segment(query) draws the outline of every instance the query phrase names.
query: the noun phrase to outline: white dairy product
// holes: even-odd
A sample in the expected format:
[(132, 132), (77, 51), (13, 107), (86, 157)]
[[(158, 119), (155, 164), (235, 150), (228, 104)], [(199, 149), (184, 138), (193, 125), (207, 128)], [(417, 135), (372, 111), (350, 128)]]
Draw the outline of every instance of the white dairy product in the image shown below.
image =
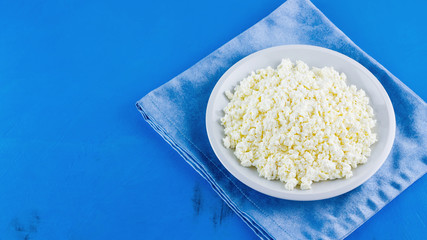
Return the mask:
[(242, 166), (256, 168), (260, 176), (270, 180), (279, 180), (285, 183), (285, 188), (292, 191), (297, 185), (302, 189), (310, 189), (312, 183), (322, 180), (341, 178), (351, 178), (353, 169), (359, 164), (365, 163), (371, 151), (370, 147), (376, 140), (376, 135), (373, 130), (376, 123), (373, 110), (369, 103), (369, 99), (363, 90), (358, 90), (354, 85), (348, 86), (346, 82), (346, 77), (344, 73), (339, 73), (331, 67), (315, 68), (310, 69), (304, 62), (298, 61), (294, 64), (288, 59), (284, 59), (276, 69), (269, 67), (253, 72), (235, 87), (234, 92), (226, 91), (225, 94), (230, 101), (224, 109), (225, 116), (220, 120), (224, 128), (225, 137), (223, 141), (225, 147), (234, 149), (234, 153), (240, 161)]

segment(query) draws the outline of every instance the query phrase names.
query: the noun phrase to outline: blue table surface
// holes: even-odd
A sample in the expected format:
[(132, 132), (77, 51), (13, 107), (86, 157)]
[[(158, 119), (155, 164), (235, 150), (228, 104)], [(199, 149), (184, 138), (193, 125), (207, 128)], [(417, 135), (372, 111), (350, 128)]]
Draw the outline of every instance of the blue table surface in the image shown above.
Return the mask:
[[(160, 1), (32, 1), (2, 0), (0, 6), (0, 239), (205, 239), (257, 239), (256, 235), (229, 209), (202, 178), (144, 122), (134, 105), (138, 99), (194, 64), (205, 56), (260, 20), (283, 2), (274, 0)], [(387, 68), (425, 100), (427, 96), (425, 73), (427, 49), (427, 6), (425, 1), (354, 0), (350, 1), (314, 0), (314, 4), (358, 45)], [(348, 239), (420, 239), (427, 234), (427, 178), (423, 177), (405, 191), (348, 237)]]

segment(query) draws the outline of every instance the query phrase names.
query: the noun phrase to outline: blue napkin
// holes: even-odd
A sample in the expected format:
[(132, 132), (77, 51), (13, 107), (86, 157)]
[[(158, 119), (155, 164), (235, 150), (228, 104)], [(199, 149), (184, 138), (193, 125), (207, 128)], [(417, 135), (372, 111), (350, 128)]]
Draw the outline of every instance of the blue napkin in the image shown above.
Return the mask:
[[(192, 67), (162, 86), (151, 92), (137, 102), (137, 107), (147, 122), (202, 176), (237, 215), (241, 217), (258, 236), (264, 239), (301, 239), (305, 238), (340, 239), (345, 237), (366, 221), (411, 184), (427, 172), (425, 145), (427, 147), (427, 110), (426, 103), (376, 61), (366, 54), (335, 26), (308, 0), (288, 0), (271, 14), (209, 55)], [(205, 128), (205, 111), (210, 93), (217, 81), (226, 70), (239, 60), (256, 51), (270, 47), (285, 44), (305, 44), (321, 46), (340, 52), (356, 60), (372, 72), (380, 81), (388, 93), (395, 109), (397, 125), (395, 142), (392, 151), (385, 163), (377, 173), (365, 183), (349, 193), (326, 200), (307, 202), (299, 202), (278, 199), (264, 195), (247, 187), (231, 175), (221, 164), (210, 147)]]

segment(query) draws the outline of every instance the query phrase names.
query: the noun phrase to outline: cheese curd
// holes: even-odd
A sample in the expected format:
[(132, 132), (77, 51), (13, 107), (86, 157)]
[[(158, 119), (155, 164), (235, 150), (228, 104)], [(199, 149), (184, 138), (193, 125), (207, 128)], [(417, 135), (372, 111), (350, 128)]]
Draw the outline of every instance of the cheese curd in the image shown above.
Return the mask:
[(242, 166), (249, 167), (253, 166), (258, 170), (259, 175), (269, 180), (279, 180), (284, 183), (287, 190), (293, 190), (297, 185), (302, 189), (310, 189), (313, 182), (324, 180), (342, 178), (350, 178), (352, 174), (352, 169), (366, 162), (371, 151), (370, 147), (376, 140), (376, 135), (373, 131), (375, 124), (373, 108), (369, 104), (369, 99), (363, 90), (358, 90), (354, 85), (348, 86), (346, 82), (346, 74), (335, 71), (332, 67), (316, 68), (311, 69), (302, 61), (293, 62), (284, 58), (276, 70), (270, 67), (253, 72), (236, 86), (233, 92), (227, 90), (225, 94), (230, 101), (224, 109), (225, 116), (221, 118), (221, 123), (224, 127), (225, 136), (223, 143), (225, 147), (233, 149)]

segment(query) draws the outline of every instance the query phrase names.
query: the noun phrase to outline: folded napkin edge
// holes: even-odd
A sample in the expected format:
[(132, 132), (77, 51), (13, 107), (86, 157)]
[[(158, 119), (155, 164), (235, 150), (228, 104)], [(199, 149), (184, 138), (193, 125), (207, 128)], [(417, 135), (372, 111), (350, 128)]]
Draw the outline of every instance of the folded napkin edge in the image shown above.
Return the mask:
[[(146, 122), (178, 153), (194, 170), (210, 184), (212, 188), (229, 207), (262, 239), (274, 239), (263, 226), (239, 209), (235, 203), (230, 199), (216, 183), (210, 179), (210, 175), (195, 161), (193, 156), (183, 150), (179, 143), (177, 143), (170, 138), (166, 130), (163, 129), (158, 122), (149, 112), (144, 109), (143, 104), (144, 104), (141, 100), (136, 103), (136, 107), (143, 117)], [(276, 223), (276, 225), (286, 233), (290, 237), (290, 235)], [(161, 115), (165, 115), (161, 111), (157, 109), (157, 110)], [(246, 197), (253, 205), (255, 203), (251, 200)]]

